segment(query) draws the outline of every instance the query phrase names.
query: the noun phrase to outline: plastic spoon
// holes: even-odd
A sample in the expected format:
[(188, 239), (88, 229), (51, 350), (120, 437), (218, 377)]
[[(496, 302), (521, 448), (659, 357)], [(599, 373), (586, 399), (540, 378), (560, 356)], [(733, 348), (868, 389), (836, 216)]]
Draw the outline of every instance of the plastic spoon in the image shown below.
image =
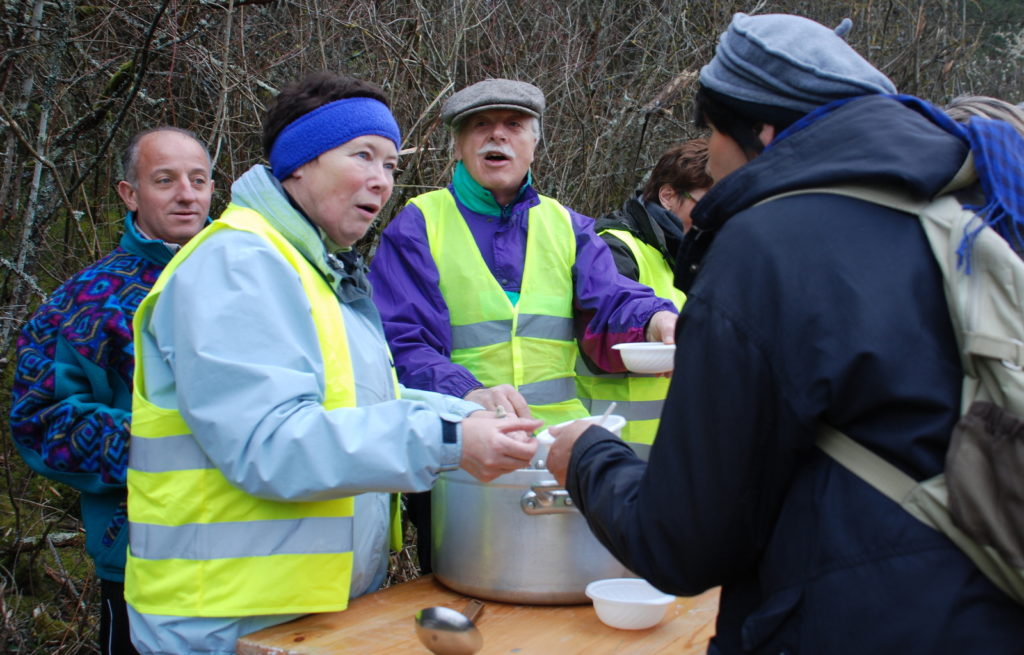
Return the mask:
[(612, 401), (603, 413), (600, 418), (597, 422), (597, 425), (604, 427), (603, 426), (607, 418), (611, 415), (612, 411), (616, 408), (618, 402)]
[(472, 621), (478, 616), (484, 605), (481, 601), (474, 599), (468, 604), (463, 612), (442, 606), (426, 608), (418, 612), (415, 616), (416, 632), (421, 642), (432, 652), (439, 655), (471, 655), (482, 649), (483, 637)]

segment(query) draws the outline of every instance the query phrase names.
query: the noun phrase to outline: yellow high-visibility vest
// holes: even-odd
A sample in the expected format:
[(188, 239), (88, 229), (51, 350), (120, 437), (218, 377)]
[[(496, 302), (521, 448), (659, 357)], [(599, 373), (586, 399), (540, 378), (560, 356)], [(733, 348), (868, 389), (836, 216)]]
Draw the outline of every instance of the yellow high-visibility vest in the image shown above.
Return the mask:
[[(651, 444), (656, 436), (662, 409), (670, 382), (669, 378), (634, 373), (612, 374), (596, 374), (588, 370), (581, 362), (577, 367), (577, 387), (580, 398), (592, 413), (599, 414), (613, 401), (617, 403), (615, 413), (623, 416), (628, 420), (621, 434), (623, 440)], [(685, 294), (674, 286), (672, 269), (659, 250), (641, 241), (628, 231), (611, 229), (601, 232), (614, 235), (626, 244), (632, 253), (639, 269), (639, 282), (651, 288), (657, 296), (670, 300), (679, 311), (685, 301)]]
[(146, 395), (142, 336), (156, 301), (179, 265), (214, 232), (229, 229), (251, 232), (269, 241), (296, 271), (310, 304), (324, 365), (324, 409), (355, 406), (357, 394), (343, 316), (335, 293), (314, 267), (257, 212), (231, 204), (221, 217), (189, 242), (169, 264), (139, 308), (134, 320), (136, 359), (131, 440), (127, 481), (130, 531), (126, 576), (126, 601), (138, 612), (149, 614), (223, 617), (336, 611), (346, 609), (351, 579), (354, 499), (349, 498), (312, 502), (282, 502), (257, 498), (232, 485), (204, 454), (179, 411), (154, 405)]
[(534, 416), (551, 425), (589, 415), (576, 394), (574, 376), (577, 348), (574, 336), (573, 305), (574, 292), (572, 270), (576, 255), (575, 236), (568, 211), (555, 200), (540, 195), (540, 203), (529, 211), (525, 263), (519, 300), (514, 306), (488, 268), (450, 191), (443, 189), (418, 196), (411, 200), (423, 213), (430, 250), (440, 275), (440, 287), (451, 319), (452, 361), (467, 368), (486, 388), (509, 383), (524, 396)]

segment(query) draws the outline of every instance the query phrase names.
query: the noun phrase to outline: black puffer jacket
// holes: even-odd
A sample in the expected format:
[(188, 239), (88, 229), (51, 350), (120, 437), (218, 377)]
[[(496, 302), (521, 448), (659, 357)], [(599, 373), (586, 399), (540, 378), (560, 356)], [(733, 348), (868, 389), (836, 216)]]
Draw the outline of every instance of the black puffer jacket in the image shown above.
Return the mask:
[(697, 207), (677, 270), (690, 286), (679, 324), (674, 378), (648, 466), (598, 428), (590, 428), (573, 448), (569, 489), (597, 536), (628, 566), (670, 594), (690, 595), (719, 584), (724, 586), (713, 653), (909, 654), (916, 653), (1021, 653), (1024, 649), (1024, 609), (1003, 596), (946, 538), (931, 530), (814, 448), (816, 422), (829, 421), (920, 480), (939, 473), (957, 414), (962, 375), (938, 270), (916, 217), (853, 199), (825, 194), (802, 195), (753, 205), (783, 191), (847, 182), (898, 183), (926, 197), (938, 191), (960, 166), (967, 148), (915, 112), (886, 97), (868, 97), (850, 103), (780, 142), (714, 187)]

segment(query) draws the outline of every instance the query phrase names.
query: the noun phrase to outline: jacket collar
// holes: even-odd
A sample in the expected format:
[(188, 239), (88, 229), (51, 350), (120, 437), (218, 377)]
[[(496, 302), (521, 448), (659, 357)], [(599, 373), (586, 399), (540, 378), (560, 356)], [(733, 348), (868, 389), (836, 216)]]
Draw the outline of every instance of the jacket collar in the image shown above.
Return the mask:
[[(131, 211), (124, 218), (124, 232), (119, 242), (120, 247), (132, 254), (143, 258), (154, 264), (164, 267), (181, 247), (177, 244), (172, 244), (143, 235), (136, 225), (135, 212)], [(206, 217), (206, 224), (210, 223), (210, 218)]]
[(348, 302), (369, 295), (370, 286), (366, 276), (366, 266), (360, 255), (352, 248), (341, 248), (329, 240), (324, 232), (314, 225), (291, 200), (283, 187), (266, 166), (256, 165), (240, 177), (232, 186), (232, 202), (256, 211), (315, 267), (343, 301)]
[(656, 202), (645, 202), (640, 191), (627, 199), (621, 208), (596, 220), (595, 233), (610, 229), (618, 229), (628, 231), (647, 244), (656, 247), (668, 261), (674, 264), (675, 258), (684, 235), (678, 220), (673, 214)]
[(521, 201), (526, 191), (532, 184), (532, 173), (528, 171), (525, 181), (514, 200), (504, 207), (498, 204), (491, 191), (483, 187), (470, 175), (463, 162), (459, 160), (456, 164), (453, 176), (452, 187), (457, 198), (469, 209), (475, 213), (490, 216), (498, 216), (505, 218), (511, 213), (511, 209)]

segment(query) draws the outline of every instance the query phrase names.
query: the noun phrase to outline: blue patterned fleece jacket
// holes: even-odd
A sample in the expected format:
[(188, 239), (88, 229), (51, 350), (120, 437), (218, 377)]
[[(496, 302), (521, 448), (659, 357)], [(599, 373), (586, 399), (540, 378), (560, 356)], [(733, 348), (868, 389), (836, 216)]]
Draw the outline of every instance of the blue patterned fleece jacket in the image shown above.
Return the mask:
[(81, 492), (81, 513), (86, 532), (87, 551), (94, 561), (98, 578), (123, 582), (127, 540), (125, 501), (134, 363), (131, 318), (173, 254), (164, 242), (143, 237), (136, 228), (132, 212), (125, 218), (125, 232), (118, 247), (62, 284), (25, 324), (19, 337), (10, 421), (13, 440), (31, 469), (49, 478), (70, 485)]

